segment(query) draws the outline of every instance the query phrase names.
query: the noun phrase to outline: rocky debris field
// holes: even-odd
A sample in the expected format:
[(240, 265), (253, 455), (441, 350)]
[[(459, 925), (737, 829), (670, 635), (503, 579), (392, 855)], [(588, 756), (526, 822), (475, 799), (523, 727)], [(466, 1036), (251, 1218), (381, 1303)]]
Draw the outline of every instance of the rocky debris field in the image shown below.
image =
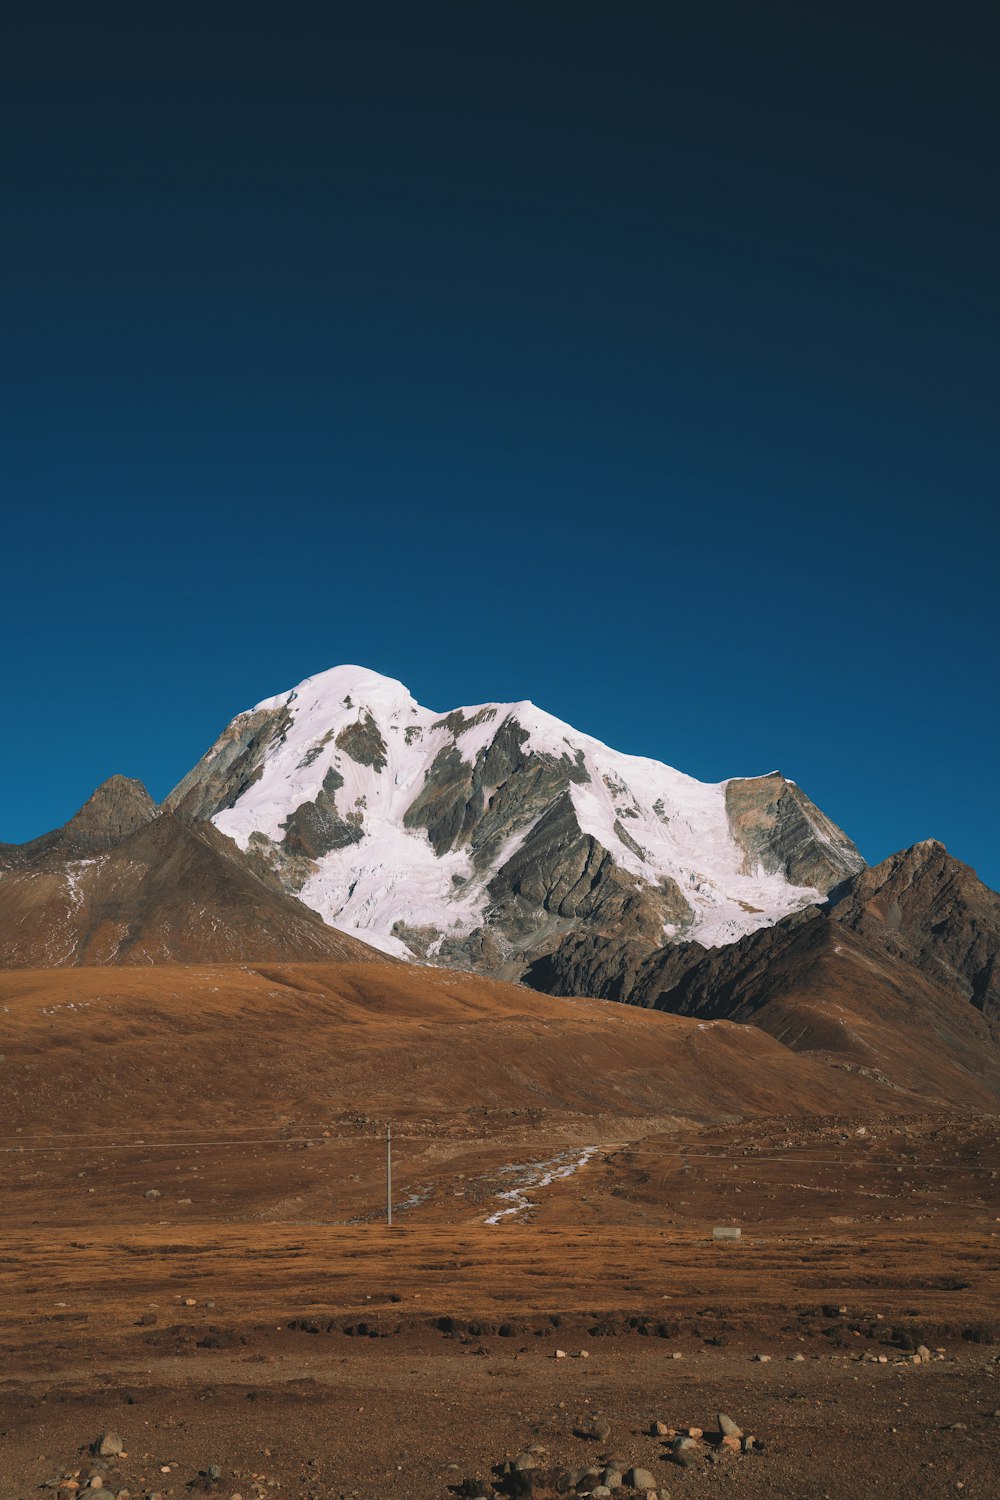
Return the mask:
[[(593, 1442), (598, 1450), (592, 1462), (571, 1468), (551, 1462), (550, 1450), (542, 1443), (535, 1442), (511, 1459), (502, 1460), (493, 1467), (493, 1481), (467, 1477), (456, 1489), (465, 1500), (490, 1500), (494, 1496), (533, 1496), (540, 1500), (563, 1495), (591, 1496), (595, 1500), (608, 1500), (618, 1489), (635, 1492), (646, 1500), (669, 1500), (669, 1491), (646, 1465), (647, 1459), (635, 1461), (601, 1450), (613, 1436), (610, 1422), (595, 1416), (573, 1429), (576, 1437)], [(764, 1455), (765, 1442), (744, 1430), (726, 1414), (719, 1412), (709, 1432), (695, 1425), (675, 1429), (659, 1419), (650, 1424), (649, 1435), (663, 1442), (665, 1450), (659, 1458), (690, 1470), (703, 1463), (715, 1464), (732, 1462), (742, 1455)]]
[(383, 1500), (495, 1500), (591, 1495), (597, 1500), (670, 1500), (729, 1492), (755, 1500), (852, 1500), (870, 1496), (957, 1495), (993, 1500), (1000, 1449), (1000, 1358), (993, 1347), (962, 1344), (928, 1363), (901, 1356), (884, 1366), (828, 1349), (818, 1337), (792, 1343), (769, 1332), (766, 1362), (748, 1345), (704, 1346), (675, 1361), (659, 1339), (617, 1338), (589, 1351), (589, 1357), (556, 1361), (553, 1348), (498, 1343), (484, 1356), (470, 1358), (463, 1344), (427, 1329), (395, 1341), (345, 1339), (336, 1352), (203, 1351), (114, 1370), (82, 1349), (47, 1381), (5, 1381), (0, 1387), (0, 1494), (7, 1500), (101, 1492), (122, 1500), (176, 1500), (205, 1494), (219, 1500)]

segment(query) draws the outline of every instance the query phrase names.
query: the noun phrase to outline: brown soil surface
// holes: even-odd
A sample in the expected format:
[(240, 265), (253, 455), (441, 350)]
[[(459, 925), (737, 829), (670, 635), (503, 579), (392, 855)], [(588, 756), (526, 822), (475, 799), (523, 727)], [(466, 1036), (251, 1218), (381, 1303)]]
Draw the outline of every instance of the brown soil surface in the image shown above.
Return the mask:
[[(912, 1494), (994, 1496), (1000, 1457), (1000, 1209), (997, 1117), (925, 1111), (919, 1098), (795, 1056), (758, 1030), (537, 995), (461, 975), (368, 965), (259, 966), (0, 974), (0, 1180), (4, 1209), (0, 1262), (0, 1497), (19, 1500), (66, 1471), (98, 1469), (111, 1493), (265, 1495), (428, 1500), (538, 1441), (555, 1462), (580, 1466), (607, 1452), (647, 1466), (671, 1497), (719, 1492), (809, 1500)], [(767, 1450), (681, 1471), (647, 1430), (651, 1421), (712, 1428), (719, 1409), (760, 1437)], [(394, 1118), (394, 1227), (384, 1226), (384, 1119)], [(96, 1461), (86, 1447), (108, 1427), (122, 1433), (128, 1457)], [(607, 1416), (612, 1434), (602, 1445), (572, 1432), (591, 1414)], [(739, 1224), (739, 1244), (713, 1242), (713, 1225)], [(930, 1363), (910, 1361), (918, 1343), (936, 1352)], [(198, 1476), (217, 1463), (219, 1483)]]

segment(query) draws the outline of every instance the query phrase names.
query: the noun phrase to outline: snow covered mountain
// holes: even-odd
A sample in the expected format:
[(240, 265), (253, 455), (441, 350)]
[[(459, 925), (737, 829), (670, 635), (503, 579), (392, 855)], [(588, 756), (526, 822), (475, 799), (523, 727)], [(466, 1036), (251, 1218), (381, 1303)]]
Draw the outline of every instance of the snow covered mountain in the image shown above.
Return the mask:
[(865, 867), (851, 841), (780, 773), (707, 785), (653, 760), (621, 754), (528, 703), (476, 705), (439, 714), (421, 707), (400, 683), (359, 667), (344, 665), (318, 675), (236, 717), (164, 805), (189, 817), (212, 820), (220, 831), (266, 859), (285, 886), (330, 923), (396, 956), (476, 968), (513, 978), (572, 932), (639, 937), (654, 944), (694, 938), (708, 947), (728, 943), (821, 899), (834, 885)]

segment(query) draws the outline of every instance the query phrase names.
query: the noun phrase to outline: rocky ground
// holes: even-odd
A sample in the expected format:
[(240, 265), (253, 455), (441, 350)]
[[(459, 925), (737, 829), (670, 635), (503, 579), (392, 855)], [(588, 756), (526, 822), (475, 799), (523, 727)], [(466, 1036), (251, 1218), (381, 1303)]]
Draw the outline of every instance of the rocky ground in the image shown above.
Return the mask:
[[(558, 1335), (569, 1357), (555, 1360), (555, 1337), (449, 1336), (428, 1330), (393, 1340), (281, 1336), (240, 1346), (239, 1352), (202, 1350), (182, 1357), (151, 1357), (124, 1370), (81, 1345), (78, 1356), (44, 1381), (10, 1381), (3, 1392), (0, 1494), (18, 1500), (48, 1491), (68, 1496), (92, 1485), (117, 1496), (212, 1494), (226, 1500), (286, 1495), (311, 1500), (392, 1495), (408, 1500), (468, 1496), (656, 1491), (661, 1498), (718, 1494), (844, 1500), (870, 1495), (994, 1496), (1000, 1448), (1000, 1372), (992, 1349), (949, 1339), (943, 1358), (919, 1366), (894, 1351), (884, 1365), (832, 1347), (824, 1338), (761, 1332), (758, 1350), (738, 1339), (721, 1347), (690, 1338), (671, 1344), (633, 1332), (614, 1339)], [(717, 1431), (722, 1412), (754, 1442), (721, 1445)], [(125, 1451), (102, 1457), (99, 1438), (116, 1436)]]
[[(1000, 1208), (991, 1174), (997, 1134), (991, 1122), (929, 1119), (891, 1128), (904, 1171), (842, 1145), (881, 1127), (786, 1121), (693, 1130), (638, 1140), (543, 1186), (525, 1178), (511, 1218), (488, 1227), (510, 1178), (485, 1173), (473, 1202), (456, 1187), (449, 1225), (442, 1191), (391, 1229), (373, 1222), (344, 1225), (265, 1220), (259, 1196), (292, 1186), (306, 1151), (246, 1154), (248, 1213), (213, 1221), (183, 1203), (136, 1192), (136, 1216), (115, 1221), (106, 1164), (100, 1192), (88, 1192), (86, 1156), (75, 1156), (54, 1204), (41, 1172), (33, 1194), (17, 1193), (19, 1224), (5, 1234), (0, 1275), (0, 1335), (6, 1354), (0, 1391), (0, 1494), (13, 1500), (89, 1486), (140, 1499), (189, 1495), (427, 1500), (431, 1497), (615, 1492), (676, 1497), (719, 1492), (803, 1500), (856, 1500), (860, 1495), (995, 1495), (1000, 1455)], [(739, 1203), (740, 1241), (713, 1240), (713, 1219), (732, 1224)], [(102, 1456), (93, 1445), (110, 1432), (125, 1451)], [(723, 1444), (719, 1413), (742, 1431)]]

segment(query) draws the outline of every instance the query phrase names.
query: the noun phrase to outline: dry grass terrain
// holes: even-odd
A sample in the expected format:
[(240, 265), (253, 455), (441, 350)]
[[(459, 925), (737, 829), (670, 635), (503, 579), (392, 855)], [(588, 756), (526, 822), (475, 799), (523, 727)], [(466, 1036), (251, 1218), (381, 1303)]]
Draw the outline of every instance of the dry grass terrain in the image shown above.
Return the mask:
[[(0, 974), (0, 1184), (4, 1208), (0, 1269), (0, 1497), (21, 1500), (49, 1479), (97, 1468), (110, 1492), (239, 1495), (435, 1497), (536, 1441), (557, 1461), (580, 1466), (604, 1451), (648, 1465), (670, 1496), (717, 1492), (839, 1500), (870, 1495), (995, 1495), (1000, 1403), (1000, 1213), (996, 1116), (927, 1109), (922, 1098), (791, 1053), (760, 1030), (547, 996), (458, 974), (371, 964), (23, 970)], [(710, 1427), (719, 1408), (765, 1440), (766, 1452), (683, 1470), (667, 1460), (649, 1422)], [(394, 1227), (383, 1225), (385, 1119), (395, 1125)], [(96, 1461), (85, 1447), (108, 1426), (121, 1431), (128, 1457)], [(612, 1426), (603, 1445), (573, 1434), (594, 1413)], [(714, 1244), (711, 1228), (739, 1224), (740, 1244)], [(920, 1343), (945, 1354), (915, 1365), (908, 1356)]]

